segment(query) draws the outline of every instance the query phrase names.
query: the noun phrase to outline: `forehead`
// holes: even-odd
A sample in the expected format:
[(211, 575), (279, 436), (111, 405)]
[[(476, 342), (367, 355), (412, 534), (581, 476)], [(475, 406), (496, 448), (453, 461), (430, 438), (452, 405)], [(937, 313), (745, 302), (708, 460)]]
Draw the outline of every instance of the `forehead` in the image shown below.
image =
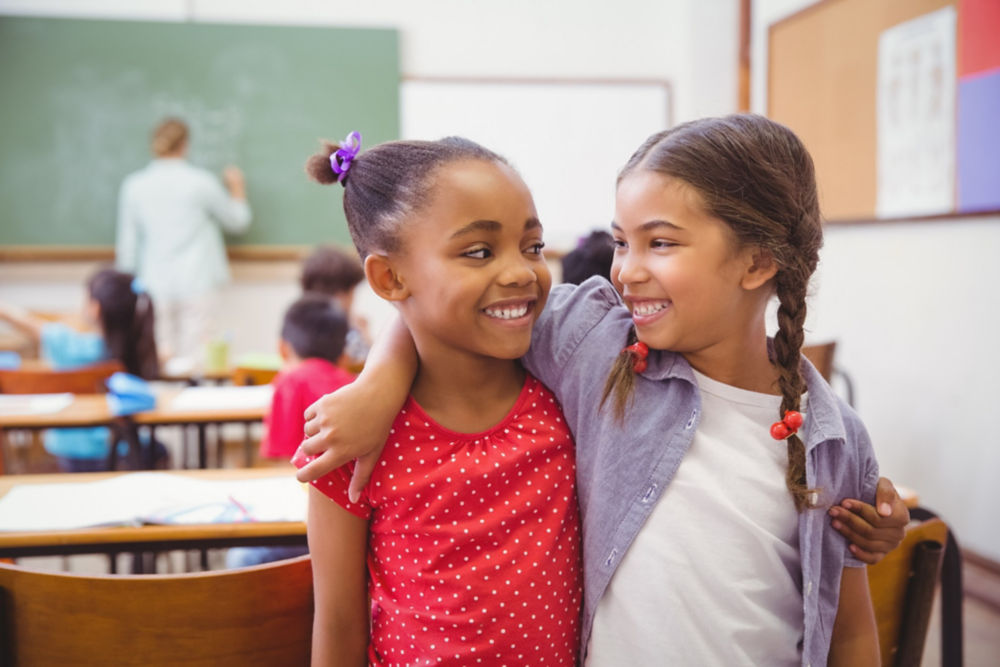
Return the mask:
[(697, 190), (682, 180), (652, 171), (639, 169), (629, 174), (620, 182), (616, 192), (616, 220), (622, 225), (622, 217), (638, 216), (646, 218), (650, 216), (673, 217), (707, 216), (704, 200)]
[(537, 216), (530, 191), (517, 173), (507, 165), (485, 160), (463, 160), (450, 163), (440, 168), (434, 176), (431, 183), (432, 192), (429, 205), (434, 215), (462, 219), (466, 222), (482, 219), (504, 222), (507, 217), (522, 225), (529, 218)]

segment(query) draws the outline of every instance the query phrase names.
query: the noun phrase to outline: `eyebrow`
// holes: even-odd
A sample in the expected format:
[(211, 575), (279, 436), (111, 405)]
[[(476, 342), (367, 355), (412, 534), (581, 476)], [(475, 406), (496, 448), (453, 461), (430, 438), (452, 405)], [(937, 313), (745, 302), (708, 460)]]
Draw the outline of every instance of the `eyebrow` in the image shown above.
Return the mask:
[[(501, 223), (491, 220), (476, 220), (462, 227), (451, 235), (452, 239), (477, 231), (498, 232), (502, 227)], [(524, 227), (525, 231), (537, 228), (541, 230), (542, 226), (538, 219), (533, 217), (526, 220)]]
[[(683, 231), (684, 228), (674, 223), (663, 220), (652, 220), (640, 225), (639, 230), (643, 232), (662, 227), (666, 227), (678, 231)], [(614, 230), (622, 231), (622, 228), (616, 222), (612, 221), (611, 226)]]

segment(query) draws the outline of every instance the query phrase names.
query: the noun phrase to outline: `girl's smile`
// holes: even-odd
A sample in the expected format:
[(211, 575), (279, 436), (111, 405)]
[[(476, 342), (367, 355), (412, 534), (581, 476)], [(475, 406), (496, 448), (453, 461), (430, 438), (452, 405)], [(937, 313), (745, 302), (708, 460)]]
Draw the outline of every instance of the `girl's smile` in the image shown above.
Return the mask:
[(500, 324), (511, 327), (524, 326), (530, 326), (534, 320), (535, 305), (538, 299), (531, 298), (502, 301), (488, 306), (482, 310), (489, 317), (498, 320)]

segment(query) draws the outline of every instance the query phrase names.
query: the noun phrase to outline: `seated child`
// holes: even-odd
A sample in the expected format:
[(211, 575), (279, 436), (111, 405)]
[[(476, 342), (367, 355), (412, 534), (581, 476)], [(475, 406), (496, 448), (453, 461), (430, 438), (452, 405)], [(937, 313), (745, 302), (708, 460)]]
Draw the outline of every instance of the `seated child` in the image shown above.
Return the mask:
[[(75, 368), (110, 359), (120, 360), (127, 372), (145, 379), (154, 379), (160, 374), (154, 335), (154, 310), (150, 298), (131, 274), (109, 269), (100, 269), (89, 277), (86, 286), (86, 298), (78, 322), (48, 322), (14, 306), (0, 304), (0, 318), (24, 333), (38, 345), (42, 359), (54, 369), (63, 370)], [(105, 426), (50, 430), (45, 433), (44, 448), (54, 456), (62, 472), (89, 472), (107, 470), (110, 432)], [(163, 444), (156, 441), (154, 459), (158, 468), (167, 465), (167, 452)], [(118, 446), (119, 456), (128, 451), (123, 440)], [(150, 446), (147, 439), (141, 446)]]
[(362, 367), (367, 356), (370, 345), (365, 318), (352, 314), (354, 290), (365, 278), (362, 266), (356, 255), (331, 245), (320, 245), (303, 262), (300, 283), (304, 294), (319, 294), (334, 298), (348, 318), (349, 324), (345, 343), (346, 367), (356, 371)]
[(355, 377), (338, 366), (343, 354), (348, 326), (346, 315), (334, 301), (316, 294), (308, 294), (295, 301), (286, 311), (282, 325), (279, 351), (283, 361), (283, 368), (274, 381), (274, 393), (269, 413), (265, 419), (265, 432), (261, 443), (260, 456), (265, 459), (275, 459), (285, 463), (292, 457), (304, 438), (304, 413), (306, 408), (320, 397), (351, 382)]
[[(335, 302), (322, 295), (307, 294), (294, 302), (286, 311), (282, 325), (279, 351), (283, 361), (283, 368), (273, 382), (274, 392), (269, 412), (264, 421), (265, 429), (260, 449), (260, 457), (272, 465), (286, 465), (304, 438), (304, 410), (317, 399), (351, 382), (355, 377), (337, 365), (342, 356), (347, 328), (346, 316)], [(233, 548), (226, 553), (226, 564), (228, 568), (243, 567), (299, 556), (309, 551), (303, 546)]]
[(614, 255), (614, 246), (611, 234), (603, 230), (595, 230), (585, 237), (581, 238), (576, 248), (561, 258), (562, 279), (563, 283), (581, 284), (588, 278), (595, 275), (610, 280), (610, 273)]

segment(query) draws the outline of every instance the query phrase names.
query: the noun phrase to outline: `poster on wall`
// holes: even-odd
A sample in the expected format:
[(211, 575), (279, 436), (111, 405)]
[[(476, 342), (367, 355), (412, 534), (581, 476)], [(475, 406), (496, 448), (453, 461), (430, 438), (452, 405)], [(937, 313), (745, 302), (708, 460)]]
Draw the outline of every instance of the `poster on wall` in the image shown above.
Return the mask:
[(894, 26), (881, 33), (878, 46), (877, 105), (877, 213), (879, 217), (902, 217), (949, 213), (955, 209), (955, 101), (956, 75), (956, 13), (954, 7), (946, 7)]

